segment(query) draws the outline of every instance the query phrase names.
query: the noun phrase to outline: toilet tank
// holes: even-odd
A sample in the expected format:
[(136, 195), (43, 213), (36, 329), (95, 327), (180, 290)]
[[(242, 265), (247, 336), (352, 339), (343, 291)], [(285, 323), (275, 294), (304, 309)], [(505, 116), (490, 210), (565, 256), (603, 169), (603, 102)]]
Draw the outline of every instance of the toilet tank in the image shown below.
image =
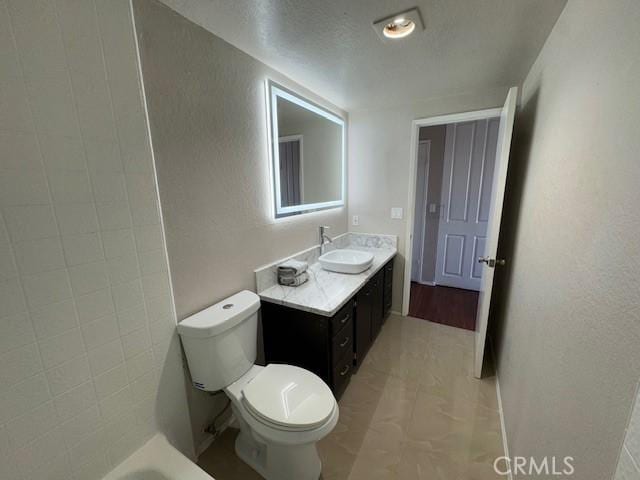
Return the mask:
[(255, 293), (245, 290), (182, 320), (177, 326), (186, 355), (193, 383), (196, 388), (207, 391), (218, 391), (236, 381), (253, 366), (256, 359), (257, 323), (260, 300)]

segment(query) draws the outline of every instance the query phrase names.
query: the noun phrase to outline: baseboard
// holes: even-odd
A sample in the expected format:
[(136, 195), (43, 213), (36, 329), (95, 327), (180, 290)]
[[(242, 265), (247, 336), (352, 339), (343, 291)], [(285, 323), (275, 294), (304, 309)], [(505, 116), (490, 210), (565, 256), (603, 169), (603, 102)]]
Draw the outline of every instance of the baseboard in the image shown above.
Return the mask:
[(411, 281), (412, 283), (416, 283), (421, 285), (430, 286), (436, 286), (436, 282), (435, 281), (431, 281), (415, 280), (412, 279)]
[(401, 312), (396, 311), (394, 310), (390, 310), (389, 313), (394, 315), (401, 316), (402, 316)]
[[(510, 459), (509, 452), (504, 414), (502, 403), (501, 394), (497, 372), (496, 373), (496, 389), (500, 419), (501, 424), (501, 428), (504, 450), (504, 456)], [(513, 480), (512, 472), (510, 470), (506, 478), (509, 480)]]
[[(502, 439), (503, 439), (504, 452), (504, 456), (509, 459), (510, 459), (506, 428), (504, 413), (501, 394), (497, 364), (496, 358), (492, 342), (490, 342), (492, 356), (494, 361), (495, 368), (496, 386), (496, 390), (499, 414), (500, 418)], [(507, 480), (513, 480), (513, 475), (510, 469), (507, 475)]]

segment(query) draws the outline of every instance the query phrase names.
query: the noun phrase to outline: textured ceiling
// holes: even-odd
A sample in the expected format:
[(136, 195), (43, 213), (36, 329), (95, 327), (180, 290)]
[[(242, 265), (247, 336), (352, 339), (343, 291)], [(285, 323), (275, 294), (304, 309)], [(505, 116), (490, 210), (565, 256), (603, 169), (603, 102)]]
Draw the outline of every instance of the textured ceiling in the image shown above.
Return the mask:
[[(161, 0), (174, 10), (339, 106), (349, 110), (410, 103), (422, 99), (470, 92), (482, 89), (519, 84), (530, 68), (565, 4), (566, 0)], [(381, 42), (372, 26), (373, 21), (418, 4), (427, 28), (403, 40), (391, 43)]]

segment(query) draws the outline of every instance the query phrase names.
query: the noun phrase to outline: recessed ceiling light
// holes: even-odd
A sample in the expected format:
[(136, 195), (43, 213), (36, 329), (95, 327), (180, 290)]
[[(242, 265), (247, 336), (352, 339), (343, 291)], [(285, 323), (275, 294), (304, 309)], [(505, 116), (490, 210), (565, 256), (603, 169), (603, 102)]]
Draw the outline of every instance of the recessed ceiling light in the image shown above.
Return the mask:
[(407, 36), (411, 34), (415, 29), (415, 24), (412, 20), (408, 20), (404, 18), (399, 18), (388, 24), (384, 26), (383, 33), (387, 38), (396, 39), (402, 38)]
[(388, 16), (373, 23), (374, 28), (383, 41), (400, 39), (408, 36), (414, 32), (416, 28), (424, 30), (424, 24), (418, 8), (414, 8)]

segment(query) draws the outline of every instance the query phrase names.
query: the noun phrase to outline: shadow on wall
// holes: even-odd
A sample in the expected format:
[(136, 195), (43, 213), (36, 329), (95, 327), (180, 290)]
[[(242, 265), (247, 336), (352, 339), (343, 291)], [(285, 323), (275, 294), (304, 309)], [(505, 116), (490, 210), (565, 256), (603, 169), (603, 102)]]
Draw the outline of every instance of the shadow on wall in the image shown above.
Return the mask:
[(513, 261), (516, 257), (516, 249), (520, 220), (525, 213), (522, 209), (522, 197), (530, 159), (531, 140), (534, 135), (533, 129), (535, 124), (539, 93), (536, 89), (525, 105), (520, 105), (517, 114), (512, 143), (509, 167), (506, 186), (497, 257), (507, 259), (506, 265), (502, 268), (496, 270), (491, 306), (489, 327), (494, 349), (496, 368), (499, 363), (502, 340), (506, 324), (505, 313), (510, 300), (510, 288), (514, 266)]
[[(185, 403), (184, 393), (178, 389), (178, 385), (183, 387), (189, 401), (193, 389), (191, 385), (189, 373), (184, 365), (179, 336), (175, 328), (170, 338), (161, 348), (166, 348), (165, 360), (162, 365), (158, 365), (158, 385), (155, 403), (155, 414), (158, 427), (170, 440), (173, 445), (186, 454), (190, 453), (193, 459), (197, 454), (198, 445), (193, 443), (198, 439), (189, 428), (183, 428), (190, 425), (190, 403)], [(177, 430), (177, 426), (183, 427)]]

